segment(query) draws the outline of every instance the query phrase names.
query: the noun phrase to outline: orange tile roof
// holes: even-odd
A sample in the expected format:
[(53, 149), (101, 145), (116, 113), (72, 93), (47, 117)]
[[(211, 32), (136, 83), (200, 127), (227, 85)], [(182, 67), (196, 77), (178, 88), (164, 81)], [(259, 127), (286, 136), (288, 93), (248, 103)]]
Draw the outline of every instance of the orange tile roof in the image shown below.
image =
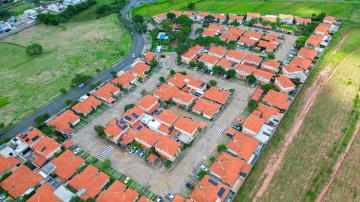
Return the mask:
[(198, 126), (191, 118), (181, 117), (174, 123), (174, 125), (175, 129), (184, 131), (189, 134), (194, 135), (198, 128)]
[(303, 47), (302, 47), (298, 53), (298, 56), (302, 56), (311, 60), (312, 61), (314, 60), (317, 55), (317, 51), (314, 49), (310, 49)]
[(63, 146), (66, 148), (68, 148), (73, 145), (74, 145), (74, 141), (70, 139), (67, 139), (67, 141), (66, 139), (64, 143), (63, 141)]
[(226, 53), (226, 48), (225, 48), (221, 46), (212, 46), (208, 51), (209, 54), (213, 53), (213, 54), (222, 56), (223, 55)]
[(222, 181), (231, 186), (235, 185), (236, 181), (239, 177), (242, 167), (246, 164), (242, 160), (236, 157), (234, 157), (227, 153), (223, 152), (217, 157), (217, 161), (210, 166), (210, 171), (220, 177)]
[(153, 60), (155, 58), (156, 54), (155, 52), (147, 52), (144, 58), (146, 62), (147, 60), (147, 62)]
[(174, 113), (174, 112), (170, 110), (164, 109), (164, 110), (154, 116), (155, 118), (168, 125), (173, 125), (174, 122), (178, 119), (178, 115)]
[(132, 107), (133, 108), (127, 110), (122, 116), (122, 118), (126, 121), (132, 123), (130, 124), (134, 124), (139, 117), (145, 113), (145, 110), (144, 110), (137, 106), (136, 106)]
[(117, 77), (112, 80), (111, 79), (111, 83), (115, 84), (120, 85), (124, 88), (129, 88), (131, 87), (131, 83), (135, 81), (136, 80), (136, 76), (135, 76), (128, 72), (124, 72), (124, 73)]
[(176, 193), (174, 200), (173, 198), (172, 202), (185, 202), (185, 200), (181, 195), (177, 194)]
[(106, 83), (106, 84), (97, 89), (93, 94), (94, 96), (99, 97), (100, 97), (110, 103), (114, 102), (113, 94), (119, 91), (121, 89), (110, 83)]
[(154, 154), (150, 154), (146, 159), (147, 162), (152, 163), (157, 162), (155, 161), (159, 158)]
[(234, 50), (229, 50), (226, 55), (226, 57), (227, 57), (233, 58), (237, 60), (243, 60), (241, 59), (245, 58), (246, 54), (241, 52), (242, 51)]
[(312, 22), (311, 18), (306, 18), (295, 16), (295, 21), (299, 24), (308, 24)]
[(264, 40), (260, 40), (257, 46), (260, 47), (265, 48), (267, 52), (273, 52), (278, 46), (278, 44), (272, 43)]
[(247, 37), (243, 36), (241, 36), (238, 42), (238, 43), (245, 44), (249, 46), (252, 46), (256, 44), (257, 40), (251, 39)]
[(58, 151), (61, 147), (61, 146), (58, 142), (51, 138), (47, 136), (45, 136), (45, 137), (41, 139), (34, 144), (32, 148), (41, 155), (46, 158), (50, 158), (52, 154), (56, 151)]
[(87, 114), (91, 112), (92, 110), (100, 105), (101, 105), (101, 101), (97, 99), (93, 96), (92, 95), (74, 105), (72, 108), (73, 111), (79, 112), (83, 114)]
[(221, 30), (222, 28), (222, 26), (218, 24), (214, 23), (209, 24), (209, 27), (207, 28), (212, 29)]
[(231, 34), (239, 37), (243, 35), (245, 32), (246, 31), (242, 29), (237, 27), (231, 27), (226, 31)]
[(270, 60), (269, 60), (263, 63), (263, 65), (269, 66), (273, 68), (278, 69), (280, 67), (280, 63), (277, 61), (272, 59)]
[(289, 64), (285, 65), (281, 68), (284, 70), (290, 73), (301, 72), (305, 71), (304, 70), (298, 67), (294, 64)]
[(202, 36), (216, 36), (218, 32), (218, 30), (214, 29), (205, 28), (202, 33)]
[(74, 153), (69, 150), (66, 150), (59, 156), (53, 159), (53, 160), (50, 162), (56, 166), (56, 168), (54, 172), (56, 175), (66, 182), (76, 171), (79, 167), (85, 163), (85, 162), (80, 156), (76, 156)]
[(267, 123), (265, 122), (267, 121), (254, 115), (252, 112), (248, 118), (247, 117), (243, 124), (243, 128), (245, 128), (255, 133), (258, 133), (263, 125), (263, 124)]
[(116, 180), (108, 189), (102, 192), (99, 196), (96, 201), (99, 202), (111, 202), (109, 201), (133, 202), (137, 199), (139, 194), (137, 192), (130, 188), (126, 189), (126, 185), (121, 182)]
[(127, 122), (121, 119), (121, 120), (116, 119), (118, 118), (112, 118), (105, 126), (104, 133), (109, 136), (116, 138), (129, 128), (130, 124), (130, 123)]
[(62, 201), (53, 194), (53, 193), (55, 190), (50, 183), (47, 182), (42, 185), (36, 190), (35, 194), (34, 194), (26, 201), (29, 202), (60, 202)]
[(73, 111), (69, 110), (66, 110), (66, 111), (56, 117), (49, 122), (48, 125), (53, 126), (54, 126), (56, 130), (66, 134), (69, 134), (73, 132), (73, 130), (71, 127), (71, 123), (73, 123), (80, 119), (80, 117), (76, 115)]
[(329, 21), (327, 22), (335, 23), (336, 22), (336, 18), (332, 16), (327, 16), (325, 17), (324, 17), (323, 21)]
[(194, 77), (189, 75), (187, 75), (185, 79), (185, 81), (188, 87), (193, 88), (201, 89), (205, 89), (206, 87), (206, 83), (200, 79)]
[(194, 101), (197, 97), (188, 93), (187, 93), (183, 91), (178, 91), (177, 93), (173, 95), (173, 98), (179, 100), (180, 100), (185, 103), (190, 103)]
[(215, 17), (215, 19), (225, 20), (226, 19), (226, 15), (224, 14), (213, 14), (213, 17)]
[(4, 157), (4, 156), (0, 154), (0, 175), (9, 170), (13, 168), (17, 165), (21, 163), (20, 160), (19, 160), (14, 157)]
[(244, 37), (253, 38), (260, 39), (261, 38), (263, 34), (259, 33), (261, 32), (248, 31), (243, 35)]
[(136, 76), (140, 77), (145, 78), (147, 77), (146, 72), (150, 70), (150, 66), (146, 64), (144, 63), (146, 62), (140, 61), (136, 63), (129, 71), (131, 73), (135, 75)]
[(228, 150), (232, 150), (231, 151), (236, 153), (239, 157), (247, 161), (250, 159), (256, 150), (260, 142), (255, 138), (247, 135), (241, 132), (238, 132), (233, 138), (233, 140), (229, 141), (226, 146)]
[[(270, 81), (272, 79), (273, 75), (273, 73), (270, 73), (270, 72), (259, 69), (255, 69), (255, 72), (254, 70), (253, 74), (256, 78), (260, 77)], [(260, 82), (263, 82), (261, 79)]]
[(224, 201), (229, 192), (229, 187), (228, 187), (220, 182), (218, 182), (212, 179), (208, 176), (206, 176), (197, 184), (196, 188), (193, 191), (190, 196), (190, 198), (196, 202), (207, 202)]
[(246, 60), (257, 63), (261, 63), (262, 62), (262, 58), (256, 55), (250, 54), (249, 54), (243, 59)]
[(158, 13), (160, 14), (156, 14), (154, 17), (158, 18), (162, 18), (168, 15), (165, 14), (167, 13)]
[(119, 142), (123, 145), (127, 145), (132, 142), (133, 142), (135, 137), (138, 132), (134, 129), (132, 128), (128, 128), (130, 129), (126, 130), (125, 134), (121, 136), (120, 140)]
[(186, 84), (185, 80), (187, 77), (187, 76), (180, 73), (176, 73), (175, 75), (171, 77), (168, 81), (169, 84), (174, 86), (180, 89), (182, 89)]
[(34, 158), (33, 163), (40, 167), (44, 165), (46, 163), (47, 159), (48, 158), (46, 158), (37, 152), (35, 150), (34, 152), (33, 150), (32, 155), (35, 159)]
[(328, 33), (331, 27), (331, 25), (325, 23), (321, 23), (315, 28), (315, 32), (326, 33)]
[(226, 90), (221, 90), (220, 88), (213, 86), (203, 94), (203, 97), (210, 100), (214, 101), (223, 105), (226, 103), (230, 95), (230, 93)]
[(14, 171), (11, 175), (1, 182), (0, 181), (0, 186), (9, 193), (11, 197), (15, 198), (15, 199), (23, 194), (29, 189), (33, 187), (39, 183), (43, 178), (37, 171), (37, 170), (32, 171), (31, 169), (24, 165), (22, 165)]
[(172, 13), (176, 15), (177, 17), (180, 16), (181, 16), (182, 12), (183, 11), (170, 11), (170, 13)]
[(222, 58), (221, 58), (219, 62), (218, 61), (217, 65), (222, 67), (226, 69), (234, 69), (232, 66), (232, 62), (227, 59), (224, 57)]
[(260, 16), (260, 13), (254, 13), (248, 12), (247, 15), (248, 18), (260, 18), (261, 14)]
[(202, 98), (198, 98), (196, 102), (192, 109), (192, 110), (210, 117), (213, 117), (216, 113), (220, 111), (221, 107), (220, 105), (203, 99)]
[(264, 91), (261, 87), (257, 87), (253, 94), (251, 98), (251, 100), (258, 101), (259, 101), (259, 100), (262, 95)]
[(276, 22), (276, 18), (272, 16), (261, 16), (261, 19), (264, 21), (272, 22)]
[(290, 104), (289, 97), (286, 93), (277, 92), (277, 91), (270, 89), (272, 90), (269, 90), (265, 96), (264, 95), (263, 101), (268, 103), (277, 108), (285, 110), (289, 108)]
[(323, 40), (322, 37), (316, 34), (312, 34), (306, 41), (306, 44), (309, 44), (316, 47), (317, 46), (319, 46)]
[(27, 145), (31, 145), (45, 136), (41, 131), (36, 128), (32, 127), (30, 127), (20, 134), (17, 135), (16, 137), (17, 137), (23, 142), (29, 144)]
[(306, 71), (307, 70), (311, 67), (312, 60), (311, 62), (311, 60), (306, 58), (302, 58), (298, 56), (295, 56), (291, 62), (289, 63), (295, 65), (301, 68)]
[(69, 183), (69, 185), (73, 188), (78, 191), (81, 189), (85, 189), (86, 192), (81, 196), (82, 199), (93, 198), (97, 195), (108, 181), (111, 178), (104, 173), (100, 171), (95, 167), (93, 165), (89, 165), (80, 173), (74, 176)]
[(175, 94), (179, 91), (176, 87), (168, 85), (169, 84), (162, 84), (160, 87), (153, 92), (155, 97), (159, 97), (158, 98), (166, 101), (170, 100), (173, 96)]
[(275, 78), (275, 80), (279, 82), (283, 88), (294, 88), (297, 86), (287, 77), (282, 75), (280, 76)]
[(206, 54), (204, 54), (197, 60), (204, 62), (206, 62), (210, 64), (217, 64), (215, 63), (219, 60), (218, 59), (217, 57), (204, 53)]
[[(172, 156), (175, 156), (181, 148), (181, 144), (178, 142), (167, 136), (160, 136), (159, 140), (155, 143), (154, 147), (163, 151)], [(163, 157), (167, 158), (167, 157), (162, 155)], [(161, 155), (161, 153), (159, 154)]]
[(138, 102), (138, 105), (137, 106), (147, 111), (148, 112), (152, 111), (152, 108), (154, 108), (158, 102), (158, 99), (151, 95), (145, 95), (145, 96), (141, 98)]
[(237, 71), (242, 71), (248, 73), (246, 74), (251, 74), (255, 71), (256, 67), (251, 65), (239, 64), (235, 67)]
[(239, 37), (230, 33), (224, 32), (226, 33), (222, 33), (220, 36), (220, 39), (224, 41), (235, 41), (235, 42), (237, 41)]
[(229, 15), (229, 21), (231, 22), (237, 20), (239, 22), (241, 22), (244, 18), (244, 16), (234, 15)]
[(138, 201), (136, 202), (152, 202), (152, 200), (148, 199), (144, 196), (142, 195)]
[(276, 117), (278, 118), (282, 117), (282, 114), (280, 114), (280, 110), (274, 107), (269, 106), (261, 103), (260, 102), (256, 110), (262, 115), (259, 117), (267, 121), (269, 121), (272, 117)]
[[(157, 133), (153, 131), (148, 128), (142, 127), (139, 132), (136, 134), (135, 138), (136, 138), (146, 143), (151, 146), (152, 146), (157, 142), (160, 137), (161, 136)], [(145, 146), (147, 145), (142, 145)]]
[(290, 20), (294, 20), (294, 16), (293, 15), (285, 14), (279, 14), (279, 18), (283, 20), (285, 19)]

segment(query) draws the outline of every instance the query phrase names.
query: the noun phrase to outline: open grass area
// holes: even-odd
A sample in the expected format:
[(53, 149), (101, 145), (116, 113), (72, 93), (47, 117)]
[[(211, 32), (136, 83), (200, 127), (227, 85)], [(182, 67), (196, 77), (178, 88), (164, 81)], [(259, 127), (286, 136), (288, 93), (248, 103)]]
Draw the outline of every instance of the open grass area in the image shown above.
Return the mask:
[[(340, 63), (346, 56), (360, 46), (360, 26), (355, 26), (350, 23), (346, 23), (314, 70), (304, 88), (301, 92), (288, 113), (282, 122), (277, 132), (255, 166), (249, 177), (237, 196), (237, 201), (245, 201), (253, 197), (260, 185), (259, 179), (271, 156), (279, 147), (285, 133), (289, 130), (294, 119), (297, 113), (302, 107), (304, 102), (303, 98), (306, 90), (318, 75), (321, 69), (329, 66), (333, 68), (339, 64), (337, 71), (317, 98), (316, 102), (306, 117), (303, 125), (288, 151), (281, 167), (273, 179), (271, 184), (263, 199), (264, 201), (273, 200), (292, 201), (313, 200), (328, 179), (329, 170), (326, 170), (335, 163), (338, 153), (334, 153), (340, 145), (344, 137), (343, 128), (349, 128), (351, 123), (349, 116), (351, 110), (352, 102), (360, 82), (360, 68), (358, 68), (360, 64), (359, 50), (352, 55), (347, 57), (344, 62)], [(334, 48), (342, 35), (350, 30), (352, 30), (345, 42), (338, 51), (334, 55)]]
[[(278, 12), (303, 16), (310, 16), (314, 13), (324, 12), (328, 14), (343, 18), (355, 19), (360, 20), (360, 16), (359, 12), (355, 12), (360, 8), (360, 2), (352, 1), (325, 2), (307, 1), (274, 1), (268, 2), (257, 0), (225, 0), (221, 1), (215, 0), (204, 0), (200, 1), (194, 1), (196, 10), (200, 11), (215, 12), (226, 13), (243, 14), (247, 12), (259, 12), (265, 14), (278, 14)], [(138, 14), (148, 18), (156, 14), (176, 10), (186, 10), (186, 6), (189, 1), (185, 0), (160, 0), (156, 3), (152, 4), (148, 4), (138, 7), (133, 10), (133, 14)]]
[[(56, 97), (60, 95), (60, 88), (70, 89), (71, 81), (75, 74), (82, 73), (94, 75), (99, 70), (109, 67), (125, 56), (132, 46), (132, 38), (130, 33), (119, 20), (116, 14), (102, 18), (78, 21), (70, 21), (57, 27), (40, 25), (35, 26), (17, 34), (6, 38), (0, 41), (0, 95), (6, 97), (8, 103), (4, 106), (0, 108), (0, 122), (4, 122), (7, 124), (17, 122), (41, 107), (48, 103)], [(36, 57), (28, 57), (25, 52), (25, 47), (32, 43), (38, 43), (42, 45), (44, 53)]]
[(32, 3), (24, 3), (17, 5), (10, 9), (9, 12), (10, 12), (12, 16), (17, 16), (21, 14), (23, 14), (23, 12), (29, 9), (35, 8), (35, 5)]

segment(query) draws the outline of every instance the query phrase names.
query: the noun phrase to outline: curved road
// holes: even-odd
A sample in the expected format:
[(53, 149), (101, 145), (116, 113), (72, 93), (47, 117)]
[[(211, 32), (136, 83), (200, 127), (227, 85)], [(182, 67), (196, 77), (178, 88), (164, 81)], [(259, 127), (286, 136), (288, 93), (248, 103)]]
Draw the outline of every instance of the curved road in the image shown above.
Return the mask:
[[(121, 15), (125, 23), (133, 33), (134, 43), (132, 48), (129, 52), (127, 56), (113, 66), (102, 71), (96, 75), (90, 80), (81, 88), (77, 87), (71, 90), (67, 93), (57, 98), (49, 104), (33, 114), (21, 121), (11, 128), (5, 131), (0, 134), (0, 139), (8, 136), (12, 137), (19, 133), (23, 131), (28, 127), (35, 124), (34, 119), (42, 114), (47, 113), (51, 116), (55, 115), (66, 107), (65, 102), (66, 99), (76, 100), (83, 95), (87, 94), (90, 90), (90, 84), (100, 81), (101, 83), (112, 79), (111, 71), (119, 71), (131, 65), (134, 61), (141, 53), (144, 47), (144, 39), (141, 33), (137, 32), (133, 24), (129, 21), (128, 17), (129, 12), (133, 6), (137, 5), (137, 0), (130, 0), (128, 4), (120, 11), (120, 15)], [(138, 56), (135, 59), (132, 55)]]

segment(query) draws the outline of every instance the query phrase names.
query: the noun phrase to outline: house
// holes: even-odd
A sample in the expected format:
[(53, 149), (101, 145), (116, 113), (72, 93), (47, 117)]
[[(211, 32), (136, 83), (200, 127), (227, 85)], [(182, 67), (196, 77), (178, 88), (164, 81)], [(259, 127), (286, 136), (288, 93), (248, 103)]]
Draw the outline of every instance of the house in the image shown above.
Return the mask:
[(304, 25), (308, 24), (312, 22), (311, 18), (306, 18), (295, 16), (295, 21), (297, 26), (298, 25), (304, 24)]
[(214, 117), (216, 113), (220, 111), (221, 107), (222, 106), (213, 102), (211, 102), (201, 98), (198, 98), (196, 102), (192, 109), (193, 112), (201, 115), (208, 119), (212, 119)]
[(153, 16), (153, 20), (157, 23), (159, 24), (163, 22), (163, 21), (167, 19), (167, 14), (165, 13), (160, 13), (158, 14)]
[(218, 61), (217, 66), (220, 66), (224, 68), (226, 72), (227, 71), (231, 69), (234, 69), (233, 64), (233, 63), (224, 57), (222, 58), (221, 58), (219, 62)]
[(295, 56), (291, 62), (288, 64), (293, 65), (297, 65), (295, 66), (299, 67), (305, 71), (307, 71), (311, 68), (311, 64), (312, 62), (310, 59), (306, 58), (298, 57), (300, 56)]
[(56, 131), (57, 131), (64, 135), (68, 136), (72, 134), (74, 130), (71, 128), (80, 122), (80, 117), (76, 115), (73, 111), (69, 110), (66, 110), (66, 111), (54, 118), (50, 121), (48, 123), (49, 126), (54, 126)]
[(320, 23), (315, 29), (314, 33), (322, 36), (327, 35), (329, 32), (330, 34), (331, 26), (332, 25), (324, 23)]
[(249, 135), (254, 136), (256, 136), (260, 131), (262, 127), (266, 122), (267, 121), (257, 116), (253, 113), (251, 113), (246, 119), (243, 124), (242, 127), (243, 127), (242, 132)]
[(111, 184), (109, 188), (105, 190), (100, 193), (96, 200), (98, 202), (108, 202), (112, 201), (131, 202), (135, 202), (139, 196), (139, 194), (134, 190), (128, 187), (120, 181), (116, 180), (113, 184)]
[(34, 163), (40, 167), (48, 160), (53, 157), (54, 157), (55, 154), (61, 151), (61, 145), (52, 138), (45, 136), (45, 137), (36, 142), (33, 146), (33, 155), (35, 158), (35, 160), (33, 160)]
[(283, 14), (279, 14), (280, 22), (287, 24), (291, 24), (289, 25), (293, 24), (294, 20), (294, 16), (292, 15)]
[(203, 62), (208, 69), (212, 70), (212, 69), (218, 61), (219, 59), (218, 57), (205, 53), (198, 59), (198, 61)]
[(168, 136), (160, 136), (159, 140), (156, 142), (154, 146), (159, 155), (168, 160), (173, 162), (178, 154), (180, 153), (181, 149), (181, 144)]
[(178, 105), (182, 106), (187, 108), (188, 107), (194, 103), (194, 101), (198, 98), (195, 96), (190, 94), (183, 91), (178, 91), (177, 93), (173, 95), (172, 100), (172, 101)]
[(95, 198), (95, 197), (103, 188), (108, 182), (111, 178), (96, 168), (96, 167), (90, 164), (80, 173), (74, 176), (70, 181), (68, 185), (69, 186), (74, 189), (78, 192), (78, 196), (85, 200), (89, 198)]
[(199, 45), (195, 45), (197, 46), (194, 46), (188, 50), (183, 54), (181, 56), (181, 61), (186, 64), (188, 64), (192, 61), (196, 59), (197, 59), (198, 55), (199, 57), (200, 55), (204, 49), (204, 47)]
[(278, 72), (280, 65), (281, 64), (277, 61), (272, 59), (268, 60), (267, 61), (262, 63), (261, 66), (261, 67), (263, 70), (268, 71), (274, 73)]
[(259, 104), (254, 113), (253, 114), (258, 117), (263, 119), (268, 123), (272, 122), (276, 124), (276, 122), (279, 123), (284, 115), (283, 113), (280, 113), (280, 110), (274, 107), (269, 106), (262, 103), (259, 103)]
[(142, 195), (137, 202), (151, 202), (153, 201), (147, 198), (143, 195)]
[(48, 182), (46, 182), (40, 186), (36, 191), (27, 201), (28, 202), (47, 202), (45, 201), (54, 202), (61, 202), (61, 200), (54, 194), (55, 190), (55, 188)]
[(242, 36), (245, 32), (246, 31), (242, 29), (237, 27), (230, 26), (227, 31), (227, 33), (231, 34), (238, 37)]
[(122, 116), (123, 120), (129, 123), (131, 124), (129, 125), (134, 125), (140, 118), (145, 112), (146, 111), (138, 106), (135, 106), (131, 108), (124, 112), (124, 114)]
[(169, 127), (173, 125), (178, 118), (178, 115), (174, 113), (174, 112), (170, 110), (165, 109), (163, 110), (154, 116), (155, 120), (159, 121), (163, 124), (164, 124)]
[(185, 202), (185, 200), (180, 194), (176, 194), (173, 200), (171, 201), (176, 202)]
[(147, 73), (150, 69), (151, 67), (149, 65), (145, 64), (146, 63), (142, 61), (139, 61), (135, 62), (132, 66), (132, 67), (129, 71), (130, 73), (139, 78), (140, 78), (144, 79), (148, 77), (147, 74)]
[(156, 59), (156, 53), (154, 52), (147, 52), (144, 57), (145, 62), (148, 62), (152, 60)]
[(19, 140), (28, 145), (31, 147), (38, 141), (43, 138), (44, 138), (45, 135), (38, 129), (33, 127), (28, 127), (25, 131), (15, 136), (19, 139)]
[(264, 15), (266, 16), (261, 16), (261, 20), (264, 22), (270, 22), (274, 23), (278, 21), (277, 20), (278, 16), (274, 15)]
[(68, 150), (65, 150), (61, 155), (53, 159), (51, 162), (55, 167), (54, 174), (59, 178), (61, 183), (65, 183), (76, 173), (77, 169), (84, 165), (85, 161), (79, 156), (75, 155), (72, 151)]
[(170, 85), (176, 87), (180, 89), (183, 89), (187, 84), (186, 80), (187, 82), (188, 80), (188, 76), (177, 72), (178, 73), (176, 73), (166, 82)]
[(198, 128), (199, 128), (197, 124), (190, 118), (182, 117), (176, 120), (176, 121), (173, 125), (176, 130), (180, 131), (181, 134), (180, 135), (179, 140), (187, 144), (188, 143), (189, 143), (194, 139), (197, 134)]
[(227, 153), (223, 152), (217, 157), (217, 158), (215, 162), (211, 165), (209, 169), (211, 174), (215, 176), (219, 179), (225, 184), (229, 186), (233, 192), (237, 192), (243, 181), (240, 176), (240, 173), (245, 171), (247, 175), (249, 166), (246, 166), (246, 163), (242, 161), (242, 160)]
[(255, 71), (256, 67), (252, 65), (239, 64), (235, 67), (238, 77), (242, 78), (246, 78), (246, 76), (250, 75)]
[(282, 75), (280, 76), (275, 78), (274, 84), (276, 87), (277, 88), (282, 92), (288, 93), (294, 90), (295, 90), (296, 86), (288, 77)]
[(258, 41), (260, 40), (263, 34), (259, 33), (261, 32), (248, 31), (242, 36), (249, 38), (253, 40)]
[(216, 29), (205, 28), (202, 33), (202, 35), (201, 33), (202, 37), (213, 37), (219, 35), (220, 31)]
[(305, 47), (310, 48), (314, 48), (319, 47), (323, 40), (323, 37), (319, 35), (315, 34), (313, 34), (306, 40), (305, 44)]
[(195, 16), (194, 12), (190, 11), (184, 11), (183, 10), (182, 15), (189, 17), (192, 21), (195, 21)]
[(168, 84), (162, 84), (160, 87), (153, 92), (154, 96), (155, 97), (163, 101), (168, 101), (172, 99), (175, 94), (179, 92), (178, 88), (175, 87)]
[(246, 64), (255, 65), (257, 67), (261, 64), (262, 60), (262, 58), (256, 55), (251, 54), (247, 54), (249, 55), (246, 55), (244, 59), (242, 64)]
[(157, 141), (159, 140), (160, 136), (159, 134), (148, 128), (144, 127), (142, 127), (136, 135), (134, 139), (137, 142), (143, 146), (144, 148), (149, 149), (153, 146), (154, 146)]
[(245, 16), (234, 15), (236, 14), (230, 14), (229, 17), (229, 23), (231, 23), (235, 21), (239, 22), (241, 25), (243, 23), (244, 17)]
[(314, 60), (317, 56), (317, 51), (315, 49), (311, 49), (303, 47), (302, 47), (298, 53), (297, 56), (301, 57), (302, 58), (306, 58), (312, 61), (314, 61)]
[(230, 61), (233, 62), (240, 64), (246, 56), (246, 54), (241, 52), (237, 50), (229, 50), (226, 55), (225, 58)]
[(111, 79), (111, 83), (125, 90), (131, 90), (133, 88), (133, 84), (135, 84), (137, 80), (137, 77), (130, 73), (128, 72), (122, 71), (118, 73), (117, 77), (112, 80)]
[(220, 182), (214, 180), (208, 176), (205, 176), (196, 186), (195, 188), (190, 195), (190, 200), (194, 201), (195, 202), (223, 202), (229, 193), (229, 187)]
[(34, 187), (38, 185), (43, 179), (43, 178), (38, 172), (38, 170), (33, 170), (33, 171), (25, 165), (22, 165), (16, 169), (11, 175), (1, 182), (0, 183), (1, 188), (8, 192), (8, 193), (11, 197), (15, 199), (19, 197), (21, 197), (27, 193), (28, 193), (34, 189)]
[(245, 47), (254, 47), (258, 41), (259, 40), (252, 39), (248, 37), (243, 36), (242, 35), (237, 43), (239, 45)]
[(227, 15), (223, 14), (213, 14), (212, 16), (214, 17), (217, 22), (221, 24), (222, 23), (226, 21), (227, 17)]
[(248, 12), (246, 16), (246, 20), (249, 21), (251, 21), (253, 19), (257, 20), (260, 19), (261, 16), (260, 13), (252, 13)]
[(116, 102), (115, 97), (119, 96), (120, 92), (120, 88), (119, 88), (111, 83), (106, 83), (106, 84), (100, 87), (92, 93), (95, 97), (103, 101), (106, 105), (110, 106)]
[(282, 74), (287, 77), (291, 79), (298, 79), (302, 82), (304, 82), (305, 81), (307, 77), (307, 73), (302, 69), (293, 64), (288, 64), (282, 67)]
[(203, 22), (206, 16), (210, 15), (209, 14), (208, 12), (197, 12), (196, 17), (196, 21), (199, 22)]
[(152, 114), (160, 105), (157, 98), (151, 95), (146, 95), (140, 99), (137, 106), (146, 111), (147, 113)]
[(287, 110), (290, 106), (291, 102), (290, 101), (290, 97), (286, 93), (278, 92), (274, 90), (270, 89), (272, 90), (269, 90), (265, 96), (264, 95), (263, 101), (269, 105), (269, 106), (273, 106), (281, 110)]
[(227, 49), (221, 46), (213, 46), (208, 50), (208, 54), (212, 56), (214, 56), (218, 58), (221, 58), (225, 56), (227, 50), (225, 50)]
[(238, 132), (233, 138), (232, 140), (227, 143), (226, 148), (227, 146), (227, 151), (243, 160), (248, 163), (252, 164), (252, 163), (256, 156), (260, 146), (261, 148), (260, 142), (255, 138), (251, 136), (249, 136), (241, 132)]
[(225, 105), (228, 100), (230, 95), (229, 91), (222, 89), (221, 89), (217, 87), (213, 86), (203, 94), (203, 98), (210, 100), (221, 105)]
[(2, 176), (2, 174), (8, 171), (12, 171), (18, 166), (21, 164), (21, 161), (16, 158), (12, 156), (5, 157), (5, 156), (0, 153), (0, 176)]
[(104, 133), (108, 139), (112, 141), (117, 144), (122, 135), (128, 130), (131, 124), (128, 122), (122, 119), (119, 120), (118, 118), (112, 118), (105, 126)]
[(327, 16), (323, 18), (323, 23), (334, 25), (337, 24), (337, 21), (335, 17), (331, 16)]
[(255, 77), (257, 81), (258, 82), (263, 84), (267, 84), (270, 83), (274, 73), (270, 73), (270, 72), (259, 69), (255, 69), (255, 72), (254, 70), (253, 74)]
[(87, 116), (88, 114), (94, 110), (95, 110), (101, 105), (101, 101), (95, 98), (95, 97), (91, 95), (89, 96), (81, 97), (84, 99), (82, 99), (76, 104), (71, 108), (74, 112), (78, 114), (82, 114), (83, 116)]
[(183, 91), (188, 92), (195, 95), (202, 95), (206, 89), (207, 85), (206, 82), (205, 82), (200, 79), (187, 75), (185, 79), (186, 87), (182, 89)]
[(252, 95), (250, 99), (254, 101), (258, 102), (262, 96), (264, 92), (264, 91), (261, 87), (257, 87)]
[(277, 49), (278, 45), (278, 43), (269, 42), (264, 40), (260, 40), (258, 44), (257, 43), (257, 48), (255, 49), (259, 49), (268, 54), (271, 53), (272, 53)]

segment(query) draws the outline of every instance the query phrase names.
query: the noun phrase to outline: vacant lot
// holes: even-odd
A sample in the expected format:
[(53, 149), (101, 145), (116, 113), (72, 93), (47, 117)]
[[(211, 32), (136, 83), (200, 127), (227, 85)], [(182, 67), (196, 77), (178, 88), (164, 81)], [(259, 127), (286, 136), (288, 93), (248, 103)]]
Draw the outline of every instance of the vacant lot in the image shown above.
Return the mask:
[[(17, 122), (23, 118), (41, 107), (59, 95), (61, 88), (70, 89), (71, 80), (76, 73), (94, 74), (99, 70), (103, 69), (113, 64), (126, 55), (132, 44), (132, 38), (130, 34), (119, 21), (116, 15), (111, 15), (103, 18), (84, 21), (80, 21), (65, 23), (58, 27), (38, 25), (17, 34), (4, 39), (0, 41), (0, 99), (8, 101), (5, 106), (0, 107), (0, 122), (4, 122), (7, 124)], [(32, 43), (38, 43), (42, 45), (44, 53), (36, 57), (28, 57), (25, 52), (25, 46)]]
[[(324, 12), (330, 15), (334, 15), (345, 18), (360, 19), (360, 13), (355, 11), (360, 7), (360, 2), (348, 2), (344, 1), (334, 2), (328, 2), (322, 1), (321, 3), (314, 1), (272, 1), (271, 3), (258, 0), (251, 1), (241, 0), (226, 0), (222, 1), (212, 0), (204, 0), (202, 1), (195, 1), (195, 9), (201, 11), (215, 12), (228, 13), (243, 14), (247, 12), (259, 12), (265, 14), (277, 14), (281, 12), (298, 15), (309, 16), (314, 13)], [(189, 1), (185, 0), (161, 0), (154, 4), (142, 6), (134, 9), (133, 13), (145, 16), (146, 17), (150, 17), (158, 13), (167, 12), (173, 10), (185, 10), (186, 6)]]

